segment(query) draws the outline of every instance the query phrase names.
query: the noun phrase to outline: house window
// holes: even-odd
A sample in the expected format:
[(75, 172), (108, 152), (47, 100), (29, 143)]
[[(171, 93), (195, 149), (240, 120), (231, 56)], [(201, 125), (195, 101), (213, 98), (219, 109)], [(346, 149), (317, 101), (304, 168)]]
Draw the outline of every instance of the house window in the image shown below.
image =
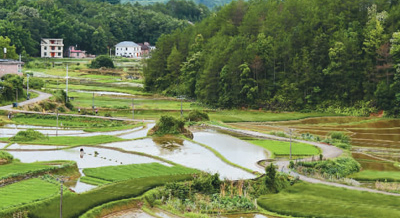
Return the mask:
[(44, 52), (44, 56), (47, 56), (47, 52)]
[(77, 53), (77, 57), (79, 57), (79, 54), (81, 53)]
[(61, 53), (59, 51), (58, 56), (61, 56)]
[(126, 49), (127, 50), (128, 50), (127, 46)]
[(58, 47), (58, 50), (61, 50), (61, 47)]
[(47, 50), (47, 46), (44, 46), (44, 50)]

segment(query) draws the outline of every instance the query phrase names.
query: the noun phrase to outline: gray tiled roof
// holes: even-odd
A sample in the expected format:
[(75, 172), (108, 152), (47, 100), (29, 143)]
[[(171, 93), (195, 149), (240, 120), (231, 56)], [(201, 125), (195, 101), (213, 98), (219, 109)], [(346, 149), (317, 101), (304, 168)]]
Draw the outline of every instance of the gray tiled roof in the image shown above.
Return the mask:
[(118, 47), (139, 47), (139, 45), (131, 41), (124, 41), (119, 43), (115, 46)]

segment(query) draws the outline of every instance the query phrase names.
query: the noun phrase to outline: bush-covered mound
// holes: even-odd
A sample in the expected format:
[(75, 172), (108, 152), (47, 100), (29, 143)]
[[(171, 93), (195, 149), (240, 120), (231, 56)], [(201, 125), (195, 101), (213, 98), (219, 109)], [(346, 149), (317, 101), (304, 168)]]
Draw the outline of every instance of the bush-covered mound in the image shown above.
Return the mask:
[(114, 68), (114, 65), (112, 60), (109, 56), (105, 55), (100, 55), (93, 60), (89, 66), (90, 68), (97, 69), (102, 67), (109, 68)]
[(148, 135), (152, 135), (161, 136), (171, 134), (173, 135), (182, 134), (189, 138), (193, 139), (193, 134), (188, 130), (184, 128), (184, 121), (171, 116), (165, 115), (166, 116), (161, 116), (160, 120), (157, 123), (149, 132)]
[(9, 153), (5, 151), (0, 151), (0, 165), (5, 164), (12, 162), (13, 158), (13, 156)]
[(208, 114), (202, 111), (196, 110), (194, 110), (190, 112), (188, 117), (189, 121), (199, 122), (200, 121), (208, 121), (210, 120)]
[(352, 158), (338, 158), (334, 160), (330, 160), (311, 162), (300, 162), (296, 163), (296, 167), (301, 167), (297, 169), (300, 170), (304, 173), (315, 173), (326, 174), (334, 176), (342, 177), (342, 178), (352, 174), (360, 171), (361, 165), (356, 161)]
[(11, 141), (31, 141), (40, 139), (44, 139), (45, 137), (46, 136), (41, 133), (32, 129), (28, 129), (25, 131), (19, 131), (15, 136), (10, 138)]

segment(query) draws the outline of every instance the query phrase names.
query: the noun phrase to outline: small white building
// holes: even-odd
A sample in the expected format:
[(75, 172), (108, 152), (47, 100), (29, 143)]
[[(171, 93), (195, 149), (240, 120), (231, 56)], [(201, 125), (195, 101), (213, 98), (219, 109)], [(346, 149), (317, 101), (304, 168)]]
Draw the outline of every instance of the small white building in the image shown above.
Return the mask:
[(115, 56), (137, 58), (141, 57), (141, 46), (131, 41), (125, 41), (118, 43), (115, 47)]
[(42, 38), (41, 43), (41, 57), (44, 58), (63, 58), (63, 49), (64, 45), (63, 43), (63, 39), (48, 39)]

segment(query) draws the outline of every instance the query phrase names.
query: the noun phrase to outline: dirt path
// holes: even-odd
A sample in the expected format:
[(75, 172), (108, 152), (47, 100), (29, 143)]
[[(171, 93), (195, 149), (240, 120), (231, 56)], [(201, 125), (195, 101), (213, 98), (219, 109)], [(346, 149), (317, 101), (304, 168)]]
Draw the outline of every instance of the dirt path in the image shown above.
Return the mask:
[[(354, 190), (371, 192), (372, 193), (378, 193), (387, 195), (400, 196), (400, 194), (386, 192), (373, 189), (359, 187), (346, 185), (332, 182), (323, 181), (318, 179), (307, 177), (292, 171), (289, 167), (289, 160), (284, 161), (277, 161), (273, 164), (277, 165), (280, 171), (287, 173), (293, 176), (298, 176), (300, 180), (316, 184), (321, 184), (338, 187)], [(324, 157), (329, 159), (338, 157), (342, 154), (342, 150), (334, 146), (329, 145), (320, 143), (301, 140), (293, 140), (291, 141), (310, 144), (320, 148)], [(213, 128), (221, 129), (223, 130), (241, 134), (254, 137), (268, 139), (283, 141), (289, 141), (289, 139), (285, 138), (253, 131), (248, 130), (234, 129), (218, 126), (212, 125)], [(310, 158), (303, 160), (312, 160)]]
[[(39, 96), (35, 98), (29, 100), (23, 101), (18, 103), (18, 106), (23, 106), (39, 102), (43, 100), (45, 100), (51, 97), (53, 95), (46, 93), (34, 90), (30, 90), (31, 92), (35, 92), (35, 93), (39, 94)], [(0, 107), (0, 110), (15, 111), (19, 111), (14, 109), (13, 109), (12, 105), (6, 105), (8, 106), (4, 106)]]

